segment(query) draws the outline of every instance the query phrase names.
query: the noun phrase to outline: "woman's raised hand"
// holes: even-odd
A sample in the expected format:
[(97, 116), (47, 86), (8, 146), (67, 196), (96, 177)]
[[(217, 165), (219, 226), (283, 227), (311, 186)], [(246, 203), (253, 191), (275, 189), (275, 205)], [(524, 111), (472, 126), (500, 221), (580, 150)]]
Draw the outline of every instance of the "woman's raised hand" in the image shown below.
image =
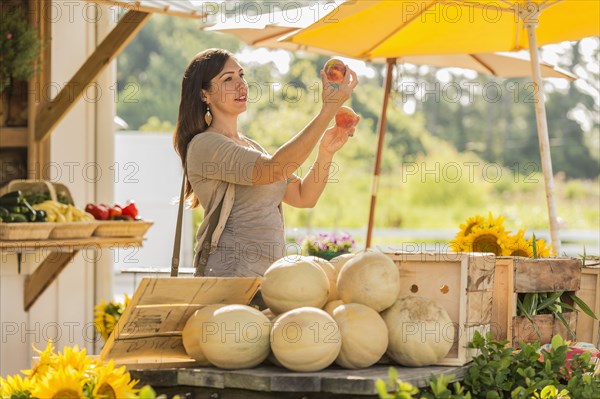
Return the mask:
[(346, 128), (335, 125), (326, 130), (320, 141), (320, 151), (324, 151), (332, 155), (344, 146), (344, 145), (348, 140), (348, 138), (354, 135), (356, 125), (350, 128)]
[(330, 108), (336, 112), (350, 97), (354, 89), (358, 84), (358, 79), (356, 73), (347, 66), (347, 71), (342, 82), (338, 83), (332, 83), (328, 80), (324, 70), (320, 71), (323, 87), (322, 97), (323, 103), (323, 108)]

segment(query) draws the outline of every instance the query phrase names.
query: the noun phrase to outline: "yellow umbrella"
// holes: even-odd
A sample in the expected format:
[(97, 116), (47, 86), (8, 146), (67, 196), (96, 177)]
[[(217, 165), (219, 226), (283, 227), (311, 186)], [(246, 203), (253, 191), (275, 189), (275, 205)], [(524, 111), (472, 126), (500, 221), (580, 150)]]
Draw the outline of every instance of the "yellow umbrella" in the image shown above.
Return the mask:
[[(551, 237), (554, 249), (560, 253), (560, 242), (554, 195), (554, 185), (544, 101), (544, 96), (540, 93), (541, 79), (538, 46), (565, 40), (575, 40), (600, 34), (600, 0), (435, 0), (355, 0), (341, 4), (335, 11), (308, 27), (284, 39), (293, 43), (314, 47), (361, 59), (388, 58), (388, 69), (385, 89), (384, 106), (379, 125), (378, 157), (383, 147), (383, 134), (385, 130), (387, 101), (391, 83), (391, 67), (397, 57), (413, 55), (471, 53), (514, 51), (529, 48), (540, 152), (544, 177)], [(370, 247), (380, 163), (379, 156), (376, 163), (366, 247)]]

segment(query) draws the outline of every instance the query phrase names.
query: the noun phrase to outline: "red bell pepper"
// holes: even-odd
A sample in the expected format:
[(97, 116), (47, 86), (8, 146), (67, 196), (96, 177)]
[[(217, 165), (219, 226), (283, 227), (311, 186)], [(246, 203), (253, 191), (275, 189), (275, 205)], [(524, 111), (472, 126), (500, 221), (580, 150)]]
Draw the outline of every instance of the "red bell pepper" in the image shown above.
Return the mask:
[(112, 220), (120, 220), (122, 215), (122, 208), (118, 205), (114, 205), (113, 207), (109, 208), (109, 219)]
[(126, 206), (122, 208), (122, 213), (124, 216), (128, 216), (135, 220), (136, 219), (138, 218), (138, 210), (136, 206), (134, 201), (129, 201)]
[(109, 210), (106, 206), (101, 204), (99, 205), (88, 203), (85, 208), (85, 211), (93, 215), (96, 220), (108, 220), (109, 218)]

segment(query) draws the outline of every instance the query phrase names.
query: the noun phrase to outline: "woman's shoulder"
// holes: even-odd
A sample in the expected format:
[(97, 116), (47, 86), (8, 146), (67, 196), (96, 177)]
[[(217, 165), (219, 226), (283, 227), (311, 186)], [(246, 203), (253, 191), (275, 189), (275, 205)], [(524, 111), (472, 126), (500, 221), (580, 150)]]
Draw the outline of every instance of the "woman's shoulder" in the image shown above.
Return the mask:
[(247, 136), (244, 136), (246, 140), (255, 146), (255, 148), (260, 149), (260, 151), (264, 153), (268, 153), (266, 149), (256, 141), (252, 139)]

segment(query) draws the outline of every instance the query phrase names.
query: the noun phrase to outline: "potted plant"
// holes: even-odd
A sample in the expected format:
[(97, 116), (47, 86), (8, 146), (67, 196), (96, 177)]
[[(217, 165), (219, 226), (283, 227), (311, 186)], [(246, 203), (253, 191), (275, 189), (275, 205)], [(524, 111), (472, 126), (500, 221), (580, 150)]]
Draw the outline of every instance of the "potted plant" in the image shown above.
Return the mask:
[(335, 257), (346, 253), (350, 253), (354, 248), (355, 242), (351, 235), (346, 233), (340, 235), (332, 234), (321, 233), (317, 234), (311, 234), (304, 237), (301, 244), (303, 252), (311, 256), (316, 256), (327, 260), (331, 260)]
[(39, 55), (41, 47), (41, 41), (36, 31), (22, 11), (18, 9), (8, 12), (4, 12), (0, 22), (0, 93), (2, 98), (2, 102), (0, 112), (0, 125), (4, 125), (11, 122), (9, 113), (11, 100), (15, 86), (16, 81), (27, 81), (33, 76), (36, 71), (36, 61)]

